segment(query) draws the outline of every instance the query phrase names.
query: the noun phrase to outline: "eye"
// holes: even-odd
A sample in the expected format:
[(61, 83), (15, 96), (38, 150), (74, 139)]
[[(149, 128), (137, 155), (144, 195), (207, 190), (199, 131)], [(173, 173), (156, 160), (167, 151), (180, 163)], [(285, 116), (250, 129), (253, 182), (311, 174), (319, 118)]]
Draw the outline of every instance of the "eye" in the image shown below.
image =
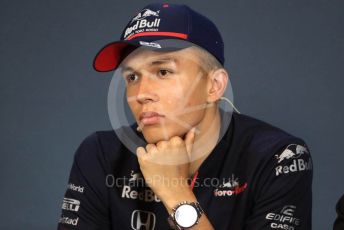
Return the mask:
[(138, 78), (139, 77), (135, 74), (131, 74), (127, 75), (126, 79), (128, 83), (136, 81)]
[(172, 73), (172, 71), (165, 69), (160, 69), (158, 72), (158, 76), (165, 77)]

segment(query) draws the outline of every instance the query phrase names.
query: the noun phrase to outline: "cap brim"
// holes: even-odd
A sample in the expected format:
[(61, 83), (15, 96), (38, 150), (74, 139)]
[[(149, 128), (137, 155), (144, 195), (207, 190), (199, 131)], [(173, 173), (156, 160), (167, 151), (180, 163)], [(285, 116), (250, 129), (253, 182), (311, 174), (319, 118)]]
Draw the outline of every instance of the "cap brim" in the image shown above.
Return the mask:
[[(124, 58), (134, 49), (143, 45), (149, 49), (157, 49), (161, 51), (171, 51), (186, 48), (196, 44), (194, 44), (182, 39), (161, 36), (157, 37), (145, 37), (145, 40), (143, 41), (141, 39), (127, 41), (123, 41), (123, 40), (110, 43), (104, 46), (97, 54), (94, 59), (93, 66), (96, 71), (101, 72), (106, 72), (114, 70), (118, 67)], [(146, 42), (147, 44), (142, 44), (142, 42)], [(153, 45), (159, 46), (157, 47)]]
[(138, 47), (139, 45), (137, 42), (133, 41), (116, 41), (118, 42), (113, 42), (106, 45), (98, 52), (94, 59), (93, 64), (94, 69), (99, 72), (106, 72), (114, 70), (117, 68), (122, 60), (122, 55), (125, 49), (131, 46), (134, 47)]

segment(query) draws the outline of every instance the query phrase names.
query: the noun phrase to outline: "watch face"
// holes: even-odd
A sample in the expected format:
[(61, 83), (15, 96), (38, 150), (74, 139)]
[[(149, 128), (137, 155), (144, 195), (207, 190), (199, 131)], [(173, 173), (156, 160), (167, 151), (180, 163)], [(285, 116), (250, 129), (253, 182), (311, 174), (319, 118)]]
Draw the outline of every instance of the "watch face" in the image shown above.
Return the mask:
[(187, 204), (183, 204), (176, 209), (175, 214), (175, 220), (176, 222), (179, 226), (187, 228), (192, 226), (197, 222), (198, 218), (198, 214), (196, 210), (196, 208), (191, 205)]

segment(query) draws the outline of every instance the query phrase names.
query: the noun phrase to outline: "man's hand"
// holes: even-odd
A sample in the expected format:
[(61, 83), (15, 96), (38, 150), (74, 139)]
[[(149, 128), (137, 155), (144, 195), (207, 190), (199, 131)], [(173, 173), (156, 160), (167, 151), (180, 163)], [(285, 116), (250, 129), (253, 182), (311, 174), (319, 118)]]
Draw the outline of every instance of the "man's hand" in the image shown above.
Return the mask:
[(190, 200), (194, 200), (196, 199), (188, 183), (187, 183), (189, 175), (189, 161), (195, 135), (195, 130), (193, 127), (186, 135), (184, 140), (178, 136), (173, 137), (166, 141), (161, 141), (155, 144), (149, 144), (145, 147), (147, 148), (139, 147), (136, 151), (141, 170), (147, 184), (162, 201), (168, 210), (169, 212), (179, 201)]

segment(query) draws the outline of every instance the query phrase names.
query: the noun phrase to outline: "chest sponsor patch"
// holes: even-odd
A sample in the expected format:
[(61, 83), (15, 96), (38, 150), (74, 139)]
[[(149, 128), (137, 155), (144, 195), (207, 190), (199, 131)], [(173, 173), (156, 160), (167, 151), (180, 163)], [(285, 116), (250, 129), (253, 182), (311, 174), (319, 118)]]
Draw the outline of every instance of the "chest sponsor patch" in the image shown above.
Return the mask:
[(161, 202), (160, 200), (150, 188), (146, 186), (143, 176), (141, 173), (135, 173), (132, 169), (128, 180), (124, 182), (122, 189), (121, 197), (127, 199), (139, 200), (147, 202)]
[(226, 179), (224, 179), (223, 183), (217, 187), (214, 191), (214, 196), (217, 197), (223, 197), (227, 196), (229, 197), (238, 195), (246, 190), (248, 186), (248, 183), (240, 183), (238, 178), (233, 175), (231, 176), (233, 177)]
[(156, 217), (154, 213), (152, 212), (141, 210), (135, 210), (132, 212), (131, 219), (131, 228), (135, 230), (139, 230), (144, 229), (149, 230), (153, 230), (155, 229)]

